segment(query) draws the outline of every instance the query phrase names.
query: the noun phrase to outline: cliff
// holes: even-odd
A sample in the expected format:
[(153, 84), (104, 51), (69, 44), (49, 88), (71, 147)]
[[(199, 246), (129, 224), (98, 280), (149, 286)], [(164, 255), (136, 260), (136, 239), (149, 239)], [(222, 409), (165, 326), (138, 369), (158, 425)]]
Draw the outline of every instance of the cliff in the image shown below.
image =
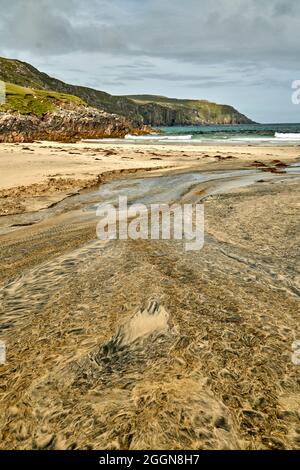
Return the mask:
[(39, 71), (29, 64), (15, 60), (0, 58), (0, 80), (35, 89), (53, 91), (73, 95), (83, 100), (87, 105), (109, 113), (121, 115), (131, 122), (132, 127), (140, 128), (144, 125), (157, 126), (211, 124), (234, 124), (251, 123), (252, 121), (231, 106), (217, 104), (202, 100), (180, 100), (151, 95), (133, 96), (114, 96), (104, 92), (86, 87), (70, 85)]
[(129, 96), (139, 107), (139, 111), (142, 115), (145, 123), (155, 126), (195, 125), (216, 124), (248, 124), (252, 122), (249, 118), (240, 113), (233, 107), (226, 105), (222, 105), (202, 100), (186, 100), (174, 99), (161, 96), (145, 95), (135, 95)]
[(77, 97), (61, 93), (41, 91), (10, 84), (6, 84), (6, 103), (0, 106), (0, 142), (29, 142), (35, 140), (56, 140), (68, 142), (74, 142), (83, 138), (121, 137), (130, 132), (138, 133), (143, 131), (133, 128), (132, 123), (123, 116), (113, 114), (87, 106), (85, 102)]
[(0, 80), (25, 87), (32, 88), (36, 90), (42, 90), (53, 91), (78, 97), (84, 101), (87, 105), (113, 114), (118, 114), (126, 117), (131, 121), (133, 126), (138, 127), (142, 126), (144, 122), (142, 115), (139, 114), (137, 105), (131, 100), (125, 97), (115, 97), (105, 92), (85, 87), (68, 84), (55, 78), (51, 77), (35, 68), (29, 64), (16, 60), (8, 59), (0, 57)]

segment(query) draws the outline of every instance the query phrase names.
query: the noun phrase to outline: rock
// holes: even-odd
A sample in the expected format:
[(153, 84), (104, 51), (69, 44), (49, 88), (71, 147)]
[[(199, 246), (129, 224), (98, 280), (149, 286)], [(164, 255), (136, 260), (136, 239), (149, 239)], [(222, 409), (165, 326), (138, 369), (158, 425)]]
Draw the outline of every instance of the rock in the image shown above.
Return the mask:
[(42, 116), (28, 115), (23, 115), (13, 112), (0, 112), (0, 142), (31, 142), (37, 140), (47, 140), (69, 142), (75, 142), (82, 139), (87, 138), (120, 137), (132, 131), (131, 123), (126, 118), (88, 107), (79, 107), (68, 105), (70, 106), (61, 107)]

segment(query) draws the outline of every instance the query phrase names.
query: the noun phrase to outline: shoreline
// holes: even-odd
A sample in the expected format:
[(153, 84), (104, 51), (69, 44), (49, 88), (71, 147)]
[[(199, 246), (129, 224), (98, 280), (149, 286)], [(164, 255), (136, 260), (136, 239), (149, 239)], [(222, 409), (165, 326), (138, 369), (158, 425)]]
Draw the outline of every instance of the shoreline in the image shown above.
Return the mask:
[[(68, 201), (62, 212), (55, 210), (45, 219), (1, 235), (1, 262), (4, 267), (0, 274), (1, 337), (7, 345), (7, 364), (3, 366), (3, 384), (0, 403), (0, 427), (4, 432), (0, 448), (33, 449), (45, 441), (51, 449), (83, 448), (111, 448), (112, 441), (121, 449), (174, 448), (191, 449), (294, 449), (299, 447), (299, 373), (291, 359), (293, 341), (300, 337), (297, 309), (300, 289), (295, 247), (299, 209), (299, 176), (269, 173), (270, 166), (261, 181), (247, 186), (232, 187), (227, 178), (220, 194), (214, 192), (215, 178), (205, 198), (205, 244), (201, 251), (186, 252), (180, 240), (111, 240), (106, 243), (96, 238), (96, 217), (93, 197)], [(121, 184), (115, 180), (104, 189), (109, 198), (120, 189), (133, 190), (136, 197), (147, 195), (174, 201), (174, 190), (182, 204), (202, 199), (208, 183), (200, 179), (198, 187), (189, 178), (190, 190), (181, 191), (177, 172), (186, 172), (187, 167), (220, 173), (243, 166), (255, 173), (254, 160), (266, 165), (275, 160), (294, 161), (297, 156), (292, 151), (271, 155), (231, 153), (234, 158), (219, 149), (218, 155), (225, 159), (176, 154), (180, 171), (158, 169), (158, 161), (155, 174), (169, 171), (174, 180), (162, 178), (156, 185), (143, 185), (152, 171), (144, 172), (145, 180), (139, 179), (139, 186), (128, 177)], [(189, 426), (179, 424), (183, 412)], [(177, 160), (174, 153), (165, 161)], [(143, 162), (145, 168), (149, 158), (148, 153)], [(23, 218), (16, 215), (17, 224)]]
[(86, 143), (68, 144), (62, 144), (55, 142), (39, 142), (31, 144), (0, 144), (0, 216), (21, 214), (25, 212), (35, 212), (49, 207), (72, 195), (113, 178), (159, 171), (163, 172), (177, 170), (182, 171), (194, 168), (204, 171), (210, 170), (248, 168), (256, 162), (272, 166), (272, 161), (278, 160), (285, 164), (294, 163), (300, 159), (300, 148), (293, 146), (274, 147), (254, 146), (249, 147), (238, 145), (193, 146), (189, 144), (175, 143), (164, 144), (160, 143), (117, 143), (108, 142), (95, 145)]

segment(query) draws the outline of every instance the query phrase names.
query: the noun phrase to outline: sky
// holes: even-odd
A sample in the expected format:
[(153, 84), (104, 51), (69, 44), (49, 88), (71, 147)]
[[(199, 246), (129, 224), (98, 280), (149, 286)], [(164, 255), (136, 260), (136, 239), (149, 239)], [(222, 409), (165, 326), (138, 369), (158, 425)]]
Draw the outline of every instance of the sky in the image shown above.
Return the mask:
[(300, 122), (300, 106), (292, 103), (292, 82), (300, 79), (300, 0), (73, 0), (0, 0), (0, 56), (26, 61), (50, 75), (70, 83), (93, 87), (116, 95), (131, 94), (154, 94), (180, 98), (205, 99), (234, 106), (241, 112), (258, 122)]

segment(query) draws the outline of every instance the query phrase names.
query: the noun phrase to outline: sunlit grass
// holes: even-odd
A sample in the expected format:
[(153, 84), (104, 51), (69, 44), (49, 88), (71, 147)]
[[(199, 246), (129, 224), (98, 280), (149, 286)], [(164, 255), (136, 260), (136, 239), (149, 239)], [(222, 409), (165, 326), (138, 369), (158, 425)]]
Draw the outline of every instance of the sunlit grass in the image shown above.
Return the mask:
[(50, 91), (36, 90), (8, 83), (6, 83), (6, 103), (0, 106), (0, 111), (7, 111), (9, 110), (18, 112), (24, 115), (31, 115), (42, 116), (47, 113), (55, 110), (55, 108), (62, 104), (72, 104), (76, 106), (85, 106), (85, 102), (79, 98), (72, 95)]

